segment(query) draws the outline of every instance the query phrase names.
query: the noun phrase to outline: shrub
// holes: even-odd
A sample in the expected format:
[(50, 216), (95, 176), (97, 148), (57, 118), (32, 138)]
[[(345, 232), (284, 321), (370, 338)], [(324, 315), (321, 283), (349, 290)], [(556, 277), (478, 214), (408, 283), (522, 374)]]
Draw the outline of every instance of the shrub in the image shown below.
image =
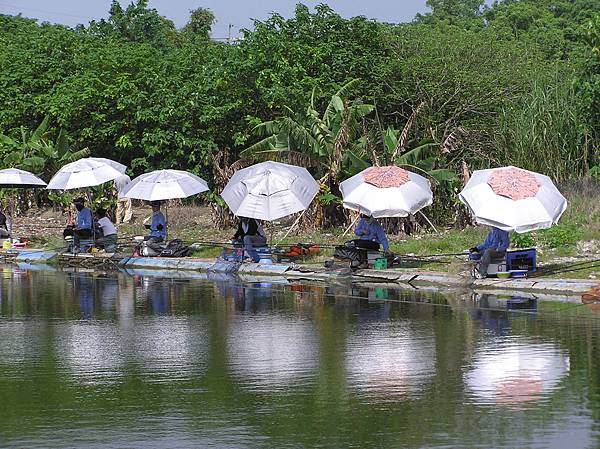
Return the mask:
[(582, 230), (574, 224), (559, 224), (545, 230), (540, 231), (537, 235), (538, 242), (542, 245), (549, 248), (555, 248), (574, 244), (582, 237)]
[(511, 239), (511, 243), (514, 248), (528, 248), (536, 245), (536, 241), (534, 237), (533, 233), (525, 233), (521, 234), (517, 233), (513, 233), (513, 235)]

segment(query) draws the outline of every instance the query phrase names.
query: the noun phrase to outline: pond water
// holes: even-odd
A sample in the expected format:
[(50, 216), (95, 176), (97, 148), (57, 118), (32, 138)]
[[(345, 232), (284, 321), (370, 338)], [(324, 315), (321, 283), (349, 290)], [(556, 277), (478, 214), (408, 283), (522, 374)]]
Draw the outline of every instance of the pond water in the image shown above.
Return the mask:
[(179, 448), (298, 448), (307, 447), (356, 448), (469, 447), (588, 448), (600, 446), (600, 311), (573, 303), (541, 302), (531, 298), (358, 287), (342, 283), (323, 285), (282, 281), (245, 283), (223, 276), (172, 278), (160, 273), (76, 273), (0, 266), (0, 447)]

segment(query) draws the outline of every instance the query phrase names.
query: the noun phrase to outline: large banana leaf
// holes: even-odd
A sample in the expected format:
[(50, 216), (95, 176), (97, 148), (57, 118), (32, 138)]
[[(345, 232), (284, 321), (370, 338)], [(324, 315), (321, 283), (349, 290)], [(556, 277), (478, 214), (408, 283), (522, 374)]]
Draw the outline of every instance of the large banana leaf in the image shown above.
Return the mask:
[(342, 86), (332, 97), (332, 101), (330, 101), (323, 114), (322, 119), (324, 123), (325, 123), (328, 127), (332, 117), (335, 115), (336, 111), (335, 107), (333, 103), (333, 97), (344, 98), (349, 90), (356, 85), (359, 81), (359, 79), (352, 79)]
[(370, 163), (358, 156), (353, 150), (348, 150), (345, 152), (345, 156), (348, 162), (347, 173), (349, 176), (353, 176), (363, 170), (367, 169), (370, 165)]
[(33, 142), (36, 142), (42, 139), (48, 130), (49, 125), (50, 117), (47, 115), (36, 129), (31, 135), (29, 140)]
[(394, 150), (396, 147), (398, 142), (395, 131), (391, 128), (388, 127), (385, 133), (384, 138), (384, 144), (386, 151), (387, 152), (391, 154)]
[(418, 146), (407, 151), (401, 154), (394, 162), (396, 164), (402, 164), (417, 165), (419, 161), (431, 156), (431, 152), (436, 145), (434, 142), (429, 142), (425, 143), (422, 143)]
[(264, 151), (269, 151), (274, 149), (277, 141), (277, 135), (271, 135), (263, 139), (240, 152), (240, 156), (245, 156), (252, 155)]

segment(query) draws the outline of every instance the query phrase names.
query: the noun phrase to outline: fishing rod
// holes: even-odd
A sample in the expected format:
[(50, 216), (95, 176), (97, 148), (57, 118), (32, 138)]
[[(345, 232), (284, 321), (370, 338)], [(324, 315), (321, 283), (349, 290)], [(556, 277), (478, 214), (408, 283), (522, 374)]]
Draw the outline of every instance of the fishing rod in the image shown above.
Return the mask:
[[(338, 247), (344, 247), (344, 244), (336, 244), (320, 243), (299, 243), (295, 244), (289, 243), (281, 243), (274, 245), (270, 245), (270, 247), (282, 247), (299, 246), (308, 248), (312, 246), (324, 249), (334, 249)], [(395, 255), (404, 258), (420, 259), (425, 258), (441, 257), (464, 256), (467, 254), (461, 252), (459, 253), (445, 253), (421, 255), (405, 254), (397, 254)], [(183, 241), (183, 243), (193, 245), (220, 246), (229, 247), (233, 244), (230, 242), (204, 241), (196, 241), (192, 242), (188, 241)]]
[(570, 271), (576, 267), (581, 267), (576, 270), (583, 269), (587, 269), (586, 265), (592, 265), (588, 268), (595, 268), (595, 264), (599, 263), (600, 259), (593, 259), (569, 264), (554, 266), (547, 268), (542, 268), (537, 271), (532, 277), (539, 277), (544, 276), (548, 274), (552, 274), (562, 272), (566, 272)]
[(548, 274), (553, 274), (564, 273), (580, 271), (597, 268), (600, 268), (600, 264), (595, 263), (593, 264), (579, 267), (575, 268), (568, 268), (559, 270), (555, 270), (549, 273), (543, 274), (539, 276), (533, 276), (533, 278), (542, 277), (547, 275)]

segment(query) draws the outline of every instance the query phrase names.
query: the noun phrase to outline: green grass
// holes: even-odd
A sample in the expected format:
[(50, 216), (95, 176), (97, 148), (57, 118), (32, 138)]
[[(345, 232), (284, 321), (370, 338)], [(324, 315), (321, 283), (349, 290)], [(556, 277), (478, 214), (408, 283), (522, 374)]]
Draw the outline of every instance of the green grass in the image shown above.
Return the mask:
[(423, 234), (404, 240), (397, 240), (390, 237), (392, 250), (397, 253), (402, 254), (427, 255), (438, 254), (459, 253), (482, 242), (485, 238), (487, 231), (484, 227), (470, 227), (462, 230), (447, 230), (437, 234)]

